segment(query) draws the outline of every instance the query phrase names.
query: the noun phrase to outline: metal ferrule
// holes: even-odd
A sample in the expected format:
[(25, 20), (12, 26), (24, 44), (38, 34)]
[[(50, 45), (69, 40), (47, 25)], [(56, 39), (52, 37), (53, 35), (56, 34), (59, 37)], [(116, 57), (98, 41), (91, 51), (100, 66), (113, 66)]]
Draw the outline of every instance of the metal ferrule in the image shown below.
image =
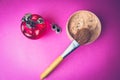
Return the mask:
[(67, 56), (78, 47), (81, 45), (76, 41), (74, 40), (69, 46), (63, 53), (61, 56), (64, 58)]

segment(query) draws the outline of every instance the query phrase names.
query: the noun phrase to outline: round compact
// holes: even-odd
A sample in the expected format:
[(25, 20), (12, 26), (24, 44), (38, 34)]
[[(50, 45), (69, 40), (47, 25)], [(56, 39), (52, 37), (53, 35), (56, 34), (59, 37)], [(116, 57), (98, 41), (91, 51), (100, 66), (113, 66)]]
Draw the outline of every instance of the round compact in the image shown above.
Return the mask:
[[(78, 11), (71, 15), (71, 16), (68, 21), (67, 26), (67, 32), (70, 38), (71, 38), (77, 41), (80, 45), (88, 43), (91, 43), (96, 40), (99, 36), (101, 32), (101, 24), (99, 18), (93, 13), (89, 11), (85, 10), (81, 10), (79, 11)], [(83, 37), (86, 37), (82, 39), (85, 39), (81, 41), (81, 36), (84, 35)]]

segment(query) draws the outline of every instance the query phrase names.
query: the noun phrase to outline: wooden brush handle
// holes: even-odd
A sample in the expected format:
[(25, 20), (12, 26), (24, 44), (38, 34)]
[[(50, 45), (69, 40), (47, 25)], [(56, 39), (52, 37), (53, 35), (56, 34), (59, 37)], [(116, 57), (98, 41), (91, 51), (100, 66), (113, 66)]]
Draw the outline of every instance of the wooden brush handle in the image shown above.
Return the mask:
[(63, 57), (59, 56), (47, 69), (41, 74), (40, 78), (43, 79), (48, 75), (49, 75), (49, 73), (53, 71), (63, 59)]

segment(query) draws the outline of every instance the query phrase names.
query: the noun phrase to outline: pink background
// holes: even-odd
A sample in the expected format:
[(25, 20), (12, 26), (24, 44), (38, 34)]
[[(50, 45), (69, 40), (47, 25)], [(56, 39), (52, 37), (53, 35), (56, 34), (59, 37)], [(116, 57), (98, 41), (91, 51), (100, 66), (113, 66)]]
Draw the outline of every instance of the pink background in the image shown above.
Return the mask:
[[(26, 1), (22, 0), (0, 0), (0, 80), (39, 80), (40, 75), (52, 61), (64, 51), (71, 42), (66, 33), (66, 24), (67, 20), (72, 13), (78, 10), (85, 9), (89, 10), (93, 12), (100, 18), (102, 25), (102, 32), (100, 37), (93, 43), (89, 45), (83, 46), (82, 46), (77, 49), (60, 64), (45, 80), (120, 80), (120, 48), (119, 44), (120, 38), (119, 39), (120, 29), (120, 7), (119, 5), (120, 1), (118, 0), (59, 0), (61, 1), (55, 0), (30, 0)], [(25, 13), (30, 13), (28, 12), (39, 14), (51, 22), (55, 22), (56, 23), (61, 27), (62, 27), (62, 33), (60, 34), (56, 34), (51, 30), (50, 30), (41, 38), (37, 40), (32, 40), (27, 38), (22, 34), (20, 29), (21, 19)]]

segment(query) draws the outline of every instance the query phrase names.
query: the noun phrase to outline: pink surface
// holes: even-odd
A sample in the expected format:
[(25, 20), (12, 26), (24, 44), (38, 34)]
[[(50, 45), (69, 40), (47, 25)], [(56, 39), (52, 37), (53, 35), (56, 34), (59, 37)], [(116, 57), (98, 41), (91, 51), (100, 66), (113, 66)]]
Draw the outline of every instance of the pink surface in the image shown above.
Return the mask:
[[(78, 10), (85, 9), (92, 11), (99, 17), (102, 23), (102, 32), (100, 37), (93, 43), (89, 45), (83, 46), (82, 46), (77, 49), (60, 64), (45, 80), (120, 80), (120, 58), (119, 60), (120, 54), (119, 45), (118, 43), (120, 39), (119, 37), (120, 31), (119, 32), (120, 26), (120, 19), (119, 21), (120, 16), (119, 5), (119, 1), (115, 0), (112, 1), (108, 0), (107, 1), (103, 0), (63, 0), (59, 1), (55, 0), (31, 0), (27, 1), (19, 0), (0, 0), (0, 55), (0, 80), (39, 80), (39, 76), (54, 59), (64, 51), (71, 42), (66, 33), (66, 24), (67, 20), (72, 13)], [(50, 30), (41, 38), (37, 40), (31, 40), (27, 38), (21, 33), (20, 28), (21, 21), (20, 21), (24, 14), (29, 12), (39, 14), (51, 22), (55, 22), (56, 23), (60, 26), (62, 27), (62, 33), (57, 35), (56, 33), (51, 30)]]

